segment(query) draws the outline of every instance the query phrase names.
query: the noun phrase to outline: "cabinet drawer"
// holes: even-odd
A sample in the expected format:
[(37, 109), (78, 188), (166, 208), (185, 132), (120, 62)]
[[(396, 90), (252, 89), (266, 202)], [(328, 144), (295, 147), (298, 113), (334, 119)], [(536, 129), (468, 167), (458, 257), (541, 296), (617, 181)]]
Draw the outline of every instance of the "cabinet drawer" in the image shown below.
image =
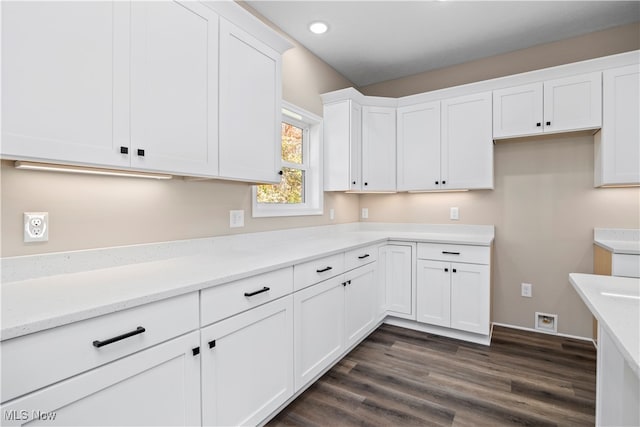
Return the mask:
[(490, 247), (486, 246), (457, 245), (447, 244), (441, 244), (419, 243), (417, 253), (419, 259), (424, 259), (471, 263), (478, 264), (490, 264)]
[(348, 251), (345, 254), (345, 271), (347, 271), (366, 264), (373, 262), (377, 260), (378, 251), (377, 246), (368, 246)]
[(321, 258), (294, 266), (294, 290), (297, 291), (311, 285), (335, 276), (344, 272), (344, 253), (340, 253), (334, 255)]
[(236, 314), (289, 294), (293, 292), (293, 280), (292, 267), (282, 269), (236, 281), (201, 291), (201, 325), (204, 326), (232, 316)]
[(612, 254), (612, 276), (618, 276), (627, 277), (640, 278), (640, 255), (626, 254)]
[[(173, 298), (78, 322), (1, 342), (0, 347), (2, 354), (2, 402), (9, 400), (45, 386), (120, 358), (198, 328), (198, 296), (195, 292)], [(130, 333), (136, 332), (139, 327), (145, 331), (109, 343), (110, 339), (123, 337)]]

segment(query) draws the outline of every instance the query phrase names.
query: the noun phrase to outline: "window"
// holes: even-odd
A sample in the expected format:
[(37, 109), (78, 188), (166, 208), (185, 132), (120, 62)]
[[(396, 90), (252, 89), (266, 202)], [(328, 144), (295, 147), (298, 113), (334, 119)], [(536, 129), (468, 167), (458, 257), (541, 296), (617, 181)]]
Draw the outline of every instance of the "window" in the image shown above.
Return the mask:
[(321, 215), (323, 196), (322, 188), (321, 159), (322, 147), (321, 118), (284, 101), (281, 130), (282, 140), (282, 178), (280, 184), (272, 185), (258, 185), (253, 187), (253, 217), (315, 215)]

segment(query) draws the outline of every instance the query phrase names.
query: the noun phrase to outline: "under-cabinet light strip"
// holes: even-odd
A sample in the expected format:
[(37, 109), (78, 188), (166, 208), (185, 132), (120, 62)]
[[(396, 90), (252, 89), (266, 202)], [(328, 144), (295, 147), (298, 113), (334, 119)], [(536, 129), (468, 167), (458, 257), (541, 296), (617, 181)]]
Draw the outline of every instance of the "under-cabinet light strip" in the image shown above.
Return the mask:
[(172, 175), (141, 172), (115, 170), (113, 169), (104, 169), (88, 167), (42, 163), (29, 162), (25, 161), (15, 161), (14, 166), (17, 169), (59, 172), (84, 174), (110, 176), (141, 178), (161, 179), (163, 180), (172, 179)]

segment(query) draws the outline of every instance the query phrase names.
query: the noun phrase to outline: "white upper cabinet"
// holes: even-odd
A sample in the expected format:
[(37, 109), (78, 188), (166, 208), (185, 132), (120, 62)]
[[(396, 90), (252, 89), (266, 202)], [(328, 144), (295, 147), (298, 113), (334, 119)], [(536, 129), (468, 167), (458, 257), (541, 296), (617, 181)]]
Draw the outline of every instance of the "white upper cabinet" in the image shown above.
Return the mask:
[(520, 86), (499, 90), (493, 91), (493, 134), (494, 138), (509, 137), (538, 134), (543, 132), (543, 86), (541, 82), (532, 84)]
[(336, 102), (332, 102), (324, 104), (324, 191), (396, 191), (395, 157), (396, 153), (396, 109), (392, 107), (374, 106), (362, 106), (353, 99), (343, 99)]
[(508, 88), (493, 91), (493, 137), (497, 139), (510, 137), (529, 136), (543, 133), (555, 133), (599, 128), (602, 124), (601, 111), (602, 93), (600, 72), (596, 72)]
[(633, 65), (605, 71), (603, 75), (603, 117), (602, 130), (595, 136), (595, 186), (640, 184), (640, 128), (639, 124), (640, 110), (640, 65)]
[(220, 111), (219, 134), (220, 176), (247, 181), (279, 183), (280, 179), (281, 151), (281, 54), (237, 26), (221, 18), (220, 23), (220, 94), (219, 105)]
[(388, 107), (378, 107), (364, 106), (362, 112), (362, 190), (385, 191), (396, 191), (396, 109)]
[(602, 89), (601, 72), (580, 75), (544, 82), (544, 132), (559, 132), (599, 128), (602, 123)]
[(440, 128), (440, 101), (399, 108), (397, 109), (397, 190), (402, 191), (439, 189), (440, 176), (441, 141)]
[(119, 153), (121, 147), (129, 148), (129, 4), (117, 2), (2, 2), (2, 157), (115, 166), (129, 166), (129, 155)]
[(441, 104), (441, 179), (439, 184), (441, 189), (449, 190), (458, 189), (493, 189), (493, 148), (491, 119), (492, 113), (492, 96), (490, 92), (483, 93), (443, 100)]
[(323, 114), (324, 162), (324, 191), (339, 191), (358, 190), (361, 186), (360, 176), (361, 172), (362, 128), (362, 107), (353, 100), (344, 100), (324, 105)]
[(142, 2), (134, 1), (131, 6), (131, 166), (137, 169), (149, 169), (181, 174), (218, 175), (217, 111), (218, 103), (218, 16), (212, 10), (197, 2)]
[(278, 182), (280, 166), (281, 53), (292, 45), (233, 2), (113, 2), (2, 2), (2, 158), (168, 172), (172, 174), (227, 178), (247, 181)]

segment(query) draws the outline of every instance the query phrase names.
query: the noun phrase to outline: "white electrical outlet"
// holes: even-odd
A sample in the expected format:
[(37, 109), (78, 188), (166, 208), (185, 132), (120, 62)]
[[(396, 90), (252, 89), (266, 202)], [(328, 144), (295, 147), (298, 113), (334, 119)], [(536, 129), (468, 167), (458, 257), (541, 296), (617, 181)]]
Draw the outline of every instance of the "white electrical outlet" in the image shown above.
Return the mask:
[(230, 210), (230, 227), (233, 228), (244, 227), (244, 210)]
[(333, 221), (335, 218), (335, 210), (332, 208), (330, 208), (329, 211), (329, 219)]
[(362, 208), (361, 217), (363, 219), (368, 219), (368, 208)]
[(528, 283), (521, 283), (521, 296), (523, 297), (527, 297), (531, 298), (532, 296), (532, 284)]
[(48, 241), (48, 234), (49, 230), (48, 221), (48, 212), (24, 212), (24, 242), (43, 242)]
[(450, 210), (450, 220), (459, 220), (459, 208), (457, 207), (451, 207)]

